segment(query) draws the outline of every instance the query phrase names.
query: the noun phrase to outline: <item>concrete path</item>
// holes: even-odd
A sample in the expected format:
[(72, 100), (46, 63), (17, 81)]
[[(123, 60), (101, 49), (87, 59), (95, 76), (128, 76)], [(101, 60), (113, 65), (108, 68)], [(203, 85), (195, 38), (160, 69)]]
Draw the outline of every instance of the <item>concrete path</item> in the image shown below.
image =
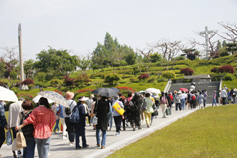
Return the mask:
[[(152, 126), (149, 128), (147, 128), (145, 122), (142, 122), (142, 129), (140, 130), (133, 131), (131, 127), (127, 127), (126, 131), (121, 131), (120, 136), (115, 136), (115, 127), (113, 122), (113, 127), (111, 131), (107, 131), (106, 149), (101, 149), (96, 147), (96, 143), (95, 130), (92, 129), (92, 126), (86, 125), (86, 134), (87, 144), (89, 144), (89, 147), (85, 149), (75, 150), (75, 146), (69, 146), (69, 140), (63, 140), (61, 134), (54, 134), (51, 136), (50, 153), (49, 158), (64, 158), (69, 157), (90, 158), (105, 157), (117, 150), (126, 146), (129, 144), (134, 142), (154, 132), (155, 131), (167, 126), (173, 122), (190, 114), (199, 109), (191, 110), (186, 110), (177, 112), (172, 108), (172, 115), (167, 116), (167, 118), (162, 118), (160, 108), (159, 111), (159, 116), (156, 118), (154, 118)], [(3, 158), (11, 158), (12, 156), (11, 146), (4, 144), (0, 150), (0, 152)], [(35, 149), (35, 157), (38, 157), (37, 149)]]

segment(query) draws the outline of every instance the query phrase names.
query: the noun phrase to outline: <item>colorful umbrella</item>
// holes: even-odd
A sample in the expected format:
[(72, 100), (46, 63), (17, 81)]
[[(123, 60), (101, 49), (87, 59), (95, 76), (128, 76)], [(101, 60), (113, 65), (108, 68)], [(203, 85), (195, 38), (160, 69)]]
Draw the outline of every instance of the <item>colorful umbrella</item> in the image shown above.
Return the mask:
[(189, 90), (185, 88), (180, 88), (179, 90), (188, 92)]

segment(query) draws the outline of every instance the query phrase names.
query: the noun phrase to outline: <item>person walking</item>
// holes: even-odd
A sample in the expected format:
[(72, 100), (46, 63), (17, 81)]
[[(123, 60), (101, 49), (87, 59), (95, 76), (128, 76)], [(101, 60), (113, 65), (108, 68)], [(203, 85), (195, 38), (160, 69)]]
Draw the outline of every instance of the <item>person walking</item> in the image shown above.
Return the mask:
[(178, 91), (178, 93), (175, 89), (174, 94), (174, 101), (176, 110), (177, 112), (179, 108), (180, 112), (182, 110), (181, 106), (181, 102), (180, 97), (181, 91)]
[(50, 106), (47, 99), (43, 97), (41, 97), (38, 103), (39, 105), (38, 107), (34, 109), (30, 115), (25, 119), (21, 125), (17, 126), (16, 125), (16, 130), (20, 130), (21, 129), (25, 126), (29, 124), (33, 124), (34, 126), (34, 132), (33, 132), (35, 140), (37, 145), (38, 153), (39, 158), (48, 158), (48, 154), (50, 145), (50, 137), (52, 133), (52, 129), (54, 125), (56, 120), (54, 112), (50, 109)]
[(59, 121), (60, 119), (59, 114), (60, 116), (59, 106), (55, 101), (51, 107), (51, 110), (54, 112), (56, 120), (56, 123), (54, 128), (53, 131), (54, 132), (56, 133), (58, 131), (59, 132), (60, 131), (59, 126)]
[(73, 92), (69, 92), (69, 91), (65, 93), (65, 96), (70, 109), (69, 108), (67, 114), (64, 107), (65, 111), (64, 109), (65, 114), (64, 112), (64, 117), (66, 126), (66, 130), (68, 134), (69, 144), (69, 146), (73, 146), (75, 134), (74, 130), (74, 126), (70, 121), (71, 112), (73, 109), (77, 104), (73, 99), (74, 95), (74, 93)]
[(185, 100), (187, 99), (187, 95), (183, 90), (182, 93), (180, 96), (181, 106), (184, 111), (185, 109)]
[(215, 89), (213, 92), (212, 106), (213, 108), (214, 105), (217, 106), (217, 102), (216, 97), (217, 99), (217, 93)]
[[(35, 145), (34, 134), (33, 136), (34, 128), (33, 124), (28, 124), (22, 128), (22, 131), (24, 135), (26, 142), (27, 147), (23, 148), (23, 158), (34, 158)], [(25, 100), (24, 102), (23, 100), (22, 106), (23, 110), (25, 110), (20, 113), (20, 124), (22, 124), (25, 119), (29, 117), (30, 113), (31, 114), (34, 107), (31, 101), (29, 100)]]
[[(0, 100), (0, 150), (2, 146), (2, 145), (4, 142), (6, 138), (5, 136), (5, 132), (4, 128), (7, 129), (8, 129), (7, 121), (5, 115), (5, 111), (3, 101)], [(1, 154), (0, 156), (1, 158)]]
[[(22, 104), (24, 100), (23, 98), (20, 98), (19, 101), (18, 101), (14, 103), (10, 104), (9, 108), (8, 123), (9, 128), (12, 130), (13, 137), (15, 140), (16, 136), (17, 130), (16, 132), (15, 127), (19, 125), (20, 121), (20, 112), (23, 111), (22, 106)], [(13, 153), (13, 157), (21, 157), (21, 150), (18, 150), (18, 151), (16, 155), (16, 151), (12, 151)]]
[(87, 99), (84, 97), (83, 97), (79, 98), (79, 100), (78, 105), (74, 108), (78, 108), (79, 112), (79, 118), (80, 116), (79, 122), (78, 124), (74, 124), (75, 128), (76, 138), (76, 145), (75, 143), (76, 149), (80, 149), (82, 147), (79, 144), (80, 140), (79, 142), (79, 136), (83, 137), (82, 138), (82, 146), (83, 148), (87, 148), (89, 146), (86, 141), (85, 132), (86, 120), (87, 110), (86, 112), (86, 107), (85, 103)]
[(133, 131), (135, 131), (137, 125), (138, 129), (141, 129), (141, 122), (140, 117), (141, 113), (142, 99), (141, 99), (139, 94), (137, 93), (135, 93), (132, 100), (131, 101), (133, 106), (131, 106), (131, 124), (133, 128)]
[(207, 96), (207, 90), (203, 90), (203, 94), (204, 98), (203, 101), (204, 109), (206, 106), (207, 98), (208, 94)]
[(154, 103), (153, 102), (150, 97), (152, 95), (150, 93), (146, 93), (145, 95), (145, 99), (144, 99), (146, 103), (146, 108), (144, 112), (145, 118), (146, 123), (148, 128), (150, 127), (151, 121), (151, 115), (154, 111), (152, 106), (153, 106)]
[[(95, 112), (97, 119), (98, 117), (98, 122), (96, 126), (96, 136), (97, 146), (102, 148), (103, 149), (105, 148), (106, 140), (107, 125), (108, 121), (108, 114), (110, 110), (110, 102), (107, 97), (103, 96), (102, 96), (100, 100), (97, 101), (99, 102), (95, 104)], [(100, 141), (100, 129), (102, 132), (102, 141)]]
[[(120, 115), (114, 108), (111, 110), (113, 111), (113, 115), (116, 128), (116, 134), (114, 135), (118, 136), (120, 135), (121, 127), (122, 117), (124, 116)], [(114, 104), (118, 103), (120, 107), (124, 109), (124, 106), (122, 102), (118, 100), (120, 99), (117, 97), (112, 98), (114, 99), (113, 103), (112, 104), (112, 108), (114, 105)]]
[(220, 96), (222, 100), (222, 105), (226, 105), (226, 103), (227, 93), (225, 88), (223, 88), (221, 92)]
[(160, 103), (160, 105), (163, 115), (162, 119), (163, 118), (167, 117), (165, 116), (165, 112), (167, 107), (168, 101), (166, 96), (164, 92), (161, 92)]
[(205, 108), (204, 105), (204, 96), (200, 91), (197, 97), (198, 102), (199, 106), (199, 109), (204, 109)]

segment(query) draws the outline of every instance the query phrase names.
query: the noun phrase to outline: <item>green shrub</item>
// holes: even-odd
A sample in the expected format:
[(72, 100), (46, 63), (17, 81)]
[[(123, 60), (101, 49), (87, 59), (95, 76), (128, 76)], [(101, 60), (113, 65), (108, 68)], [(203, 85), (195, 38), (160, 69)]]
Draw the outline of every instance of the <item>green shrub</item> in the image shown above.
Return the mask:
[(43, 82), (46, 80), (46, 73), (42, 72), (38, 72), (34, 78), (35, 79), (38, 81)]
[(89, 77), (93, 78), (100, 77), (102, 79), (104, 79), (105, 75), (103, 72), (99, 72), (99, 73), (94, 74)]
[(147, 82), (150, 83), (154, 83), (155, 82), (157, 78), (154, 76), (152, 77), (150, 77)]
[(175, 73), (171, 71), (166, 71), (162, 73), (162, 77), (168, 79), (172, 79), (176, 77)]
[(138, 82), (137, 78), (135, 77), (131, 77), (130, 80), (133, 84), (134, 83)]
[(231, 74), (228, 73), (224, 75), (223, 80), (226, 81), (230, 81), (235, 80), (235, 76)]
[(167, 80), (165, 78), (161, 77), (160, 76), (157, 80), (157, 82), (165, 82)]
[(108, 74), (105, 78), (105, 82), (110, 84), (111, 85), (115, 84), (113, 83), (117, 84), (117, 81), (121, 80), (120, 79), (118, 75), (116, 74)]
[(58, 79), (52, 79), (50, 82), (51, 86), (54, 87), (60, 87), (63, 83), (63, 81)]

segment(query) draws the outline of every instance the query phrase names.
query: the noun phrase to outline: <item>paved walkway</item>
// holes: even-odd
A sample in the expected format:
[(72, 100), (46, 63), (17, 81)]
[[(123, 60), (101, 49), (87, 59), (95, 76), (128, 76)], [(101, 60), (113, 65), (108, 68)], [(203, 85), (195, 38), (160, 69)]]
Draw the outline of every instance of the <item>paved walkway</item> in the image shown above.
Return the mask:
[[(140, 130), (133, 131), (131, 127), (127, 127), (126, 131), (121, 131), (120, 136), (115, 136), (115, 127), (113, 122), (113, 127), (111, 131), (107, 131), (106, 149), (101, 149), (96, 147), (96, 143), (95, 130), (92, 129), (92, 126), (86, 126), (86, 134), (87, 144), (89, 144), (89, 147), (85, 149), (75, 150), (75, 146), (69, 146), (69, 141), (61, 139), (61, 134), (53, 134), (51, 137), (50, 154), (49, 158), (62, 158), (71, 157), (90, 158), (105, 157), (117, 150), (126, 146), (129, 144), (134, 142), (166, 126), (179, 119), (184, 117), (197, 110), (186, 110), (177, 112), (172, 108), (172, 115), (170, 115), (166, 118), (162, 118), (160, 108), (159, 110), (159, 116), (156, 118), (154, 118), (152, 126), (149, 128), (147, 128), (145, 122), (142, 123), (142, 129)], [(11, 146), (4, 144), (0, 151), (3, 158), (12, 158)], [(38, 157), (37, 149), (35, 149), (35, 157)]]

